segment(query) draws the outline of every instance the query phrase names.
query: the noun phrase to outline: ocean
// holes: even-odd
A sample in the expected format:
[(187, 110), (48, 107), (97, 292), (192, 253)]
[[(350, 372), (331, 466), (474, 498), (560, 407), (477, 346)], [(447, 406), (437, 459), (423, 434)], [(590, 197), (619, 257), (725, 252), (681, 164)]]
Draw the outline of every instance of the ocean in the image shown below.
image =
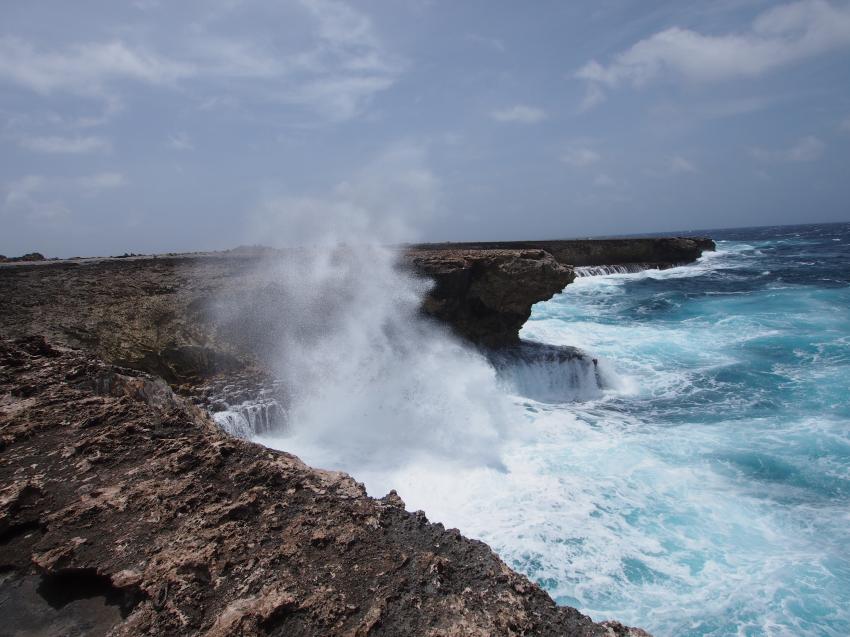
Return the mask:
[[(490, 544), (507, 563), (544, 587), (557, 602), (574, 606), (597, 620), (612, 618), (649, 630), (656, 636), (850, 636), (850, 223), (709, 231), (718, 248), (693, 264), (661, 271), (603, 274), (591, 269), (548, 302), (537, 304), (520, 335), (525, 340), (578, 347), (599, 363), (595, 374), (582, 361), (522, 366), (497, 372), (481, 359), (442, 346), (415, 347), (401, 365), (374, 364), (370, 353), (363, 374), (353, 373), (338, 381), (346, 392), (322, 398), (324, 420), (358, 395), (357, 414), (346, 411), (341, 423), (315, 436), (296, 419), (287, 435), (257, 437), (265, 444), (299, 454), (310, 464), (347, 470), (377, 497), (394, 487), (412, 510), (423, 509), (430, 518)], [(383, 422), (364, 438), (357, 422)]]

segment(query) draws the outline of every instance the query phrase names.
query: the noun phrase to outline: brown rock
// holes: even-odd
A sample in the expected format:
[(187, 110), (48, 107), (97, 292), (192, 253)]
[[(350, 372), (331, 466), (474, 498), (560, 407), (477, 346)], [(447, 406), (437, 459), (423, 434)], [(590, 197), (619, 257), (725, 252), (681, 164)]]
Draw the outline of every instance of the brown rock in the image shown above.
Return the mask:
[[(115, 368), (81, 352), (51, 346), (52, 355), (28, 352), (26, 342), (0, 341), (0, 361), (19, 361), (14, 365), (0, 363), (0, 428), (7, 442), (0, 454), (0, 515), (4, 530), (0, 547), (0, 616), (21, 634), (57, 634), (95, 629), (113, 635), (536, 635), (597, 637), (625, 635), (618, 625), (602, 626), (570, 608), (558, 607), (540, 588), (509, 569), (487, 546), (427, 522), (424, 516), (406, 512), (395, 493), (374, 501), (346, 474), (311, 469), (293, 456), (225, 436), (204, 413), (145, 374)], [(34, 389), (26, 399), (11, 392), (22, 383)], [(88, 471), (78, 468), (79, 457), (88, 459)]]

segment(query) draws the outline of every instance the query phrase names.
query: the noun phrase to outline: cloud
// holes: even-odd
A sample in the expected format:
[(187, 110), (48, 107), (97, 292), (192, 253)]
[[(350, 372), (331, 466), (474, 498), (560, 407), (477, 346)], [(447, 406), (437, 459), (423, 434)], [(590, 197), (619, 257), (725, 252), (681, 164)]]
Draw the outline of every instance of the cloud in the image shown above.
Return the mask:
[(575, 76), (588, 82), (588, 92), (583, 104), (590, 107), (604, 100), (604, 91), (627, 85), (641, 87), (661, 77), (673, 76), (697, 83), (713, 82), (754, 77), (820, 54), (850, 46), (850, 4), (835, 5), (825, 0), (802, 0), (769, 9), (758, 15), (748, 29), (739, 33), (707, 35), (688, 29), (677, 27), (666, 29), (638, 42), (628, 49), (618, 54), (605, 66), (594, 59), (578, 70)]
[(43, 194), (51, 185), (48, 179), (39, 175), (27, 175), (8, 184), (5, 188), (5, 196), (3, 200), (2, 212), (6, 215), (15, 216), (22, 216), (32, 221), (45, 221), (56, 220), (69, 214), (69, 209), (62, 201), (54, 198), (44, 198)]
[(466, 40), (477, 45), (496, 50), (496, 51), (503, 52), (506, 50), (506, 46), (502, 40), (497, 38), (489, 37), (474, 33), (468, 33), (465, 37)]
[(670, 173), (675, 175), (684, 174), (693, 174), (699, 172), (695, 164), (681, 156), (674, 156), (669, 163), (669, 169)]
[(615, 186), (616, 184), (615, 180), (608, 175), (604, 173), (600, 173), (594, 178), (593, 185), (598, 188), (610, 188)]
[(585, 167), (597, 163), (601, 160), (601, 155), (593, 149), (583, 148), (574, 148), (567, 151), (560, 156), (561, 161), (572, 166), (579, 167)]
[(592, 109), (606, 100), (606, 96), (604, 91), (597, 83), (588, 83), (585, 92), (585, 94), (580, 104), (579, 109), (581, 111), (587, 111)]
[(811, 162), (820, 158), (825, 150), (825, 144), (819, 139), (813, 136), (808, 136), (801, 139), (795, 144), (788, 148), (775, 150), (756, 148), (751, 149), (751, 154), (757, 159), (761, 161), (772, 162)]
[[(121, 109), (123, 85), (130, 82), (156, 87), (174, 87), (186, 92), (202, 86), (207, 94), (198, 100), (211, 106), (208, 95), (223, 93), (227, 96), (236, 87), (242, 104), (275, 102), (301, 106), (333, 121), (348, 120), (361, 114), (374, 95), (391, 87), (406, 67), (402, 60), (386, 51), (368, 16), (344, 3), (330, 0), (301, 0), (293, 5), (301, 11), (303, 37), (289, 41), (276, 33), (259, 30), (249, 39), (242, 36), (223, 35), (210, 29), (209, 20), (198, 19), (177, 33), (164, 53), (151, 44), (130, 44), (120, 39), (60, 46), (39, 46), (18, 37), (0, 37), (0, 80), (35, 92), (47, 98), (60, 94), (99, 99), (108, 103), (110, 113)], [(225, 13), (240, 10), (236, 17), (247, 18), (240, 2), (222, 8)], [(297, 16), (288, 5), (276, 8), (290, 21)], [(222, 18), (218, 21), (227, 25), (233, 21)]]
[(850, 133), (850, 116), (849, 116), (843, 120), (839, 125), (839, 130), (846, 133)]
[(49, 177), (41, 175), (26, 175), (7, 184), (3, 189), (4, 194), (0, 211), (5, 215), (22, 216), (34, 222), (56, 221), (71, 214), (65, 199), (80, 195), (95, 196), (104, 191), (125, 186), (129, 182), (123, 174), (115, 172), (102, 172), (78, 177)]
[(309, 49), (289, 58), (285, 63), (292, 82), (278, 96), (281, 101), (309, 106), (331, 120), (341, 121), (353, 118), (360, 114), (375, 95), (391, 87), (405, 68), (404, 61), (386, 52), (369, 17), (344, 3), (327, 0), (300, 0), (316, 24), (316, 43)]
[(111, 144), (108, 140), (101, 137), (90, 136), (86, 137), (71, 137), (48, 136), (44, 137), (27, 137), (19, 140), (19, 146), (30, 151), (51, 154), (84, 154), (98, 152), (107, 152), (111, 150)]
[(120, 80), (131, 80), (151, 84), (167, 84), (197, 72), (191, 65), (170, 60), (146, 50), (131, 48), (119, 40), (99, 43), (76, 44), (62, 50), (46, 51), (35, 47), (20, 38), (2, 37), (0, 41), (0, 78), (44, 95), (60, 92), (67, 92), (84, 96), (105, 96), (108, 83)]
[(98, 193), (105, 190), (109, 190), (121, 187), (127, 185), (128, 181), (122, 173), (112, 172), (102, 172), (99, 173), (74, 179), (72, 183), (85, 191), (92, 193)]
[(547, 118), (546, 112), (539, 108), (525, 105), (515, 105), (515, 106), (491, 112), (491, 118), (499, 122), (508, 123), (535, 124)]
[(169, 136), (168, 142), (168, 146), (174, 150), (182, 151), (187, 150), (193, 150), (194, 146), (188, 134), (182, 131)]
[(267, 243), (273, 237), (290, 245), (334, 244), (338, 242), (393, 243), (414, 240), (423, 228), (440, 213), (441, 183), (427, 166), (425, 149), (412, 144), (399, 144), (385, 150), (345, 180), (338, 183), (327, 193), (318, 195), (280, 195), (266, 198), (252, 216), (248, 240)]
[(377, 76), (354, 76), (341, 75), (331, 76), (306, 83), (302, 86), (297, 86), (285, 94), (280, 96), (280, 101), (308, 106), (333, 121), (342, 121), (351, 119), (359, 115), (374, 95), (389, 88), (394, 82), (393, 78)]

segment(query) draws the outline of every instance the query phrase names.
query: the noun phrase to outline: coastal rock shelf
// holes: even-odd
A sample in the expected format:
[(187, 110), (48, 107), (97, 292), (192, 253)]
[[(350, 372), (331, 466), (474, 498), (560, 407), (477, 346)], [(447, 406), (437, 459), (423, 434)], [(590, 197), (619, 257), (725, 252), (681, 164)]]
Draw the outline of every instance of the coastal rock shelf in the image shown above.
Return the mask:
[[(7, 336), (41, 334), (59, 343), (92, 351), (108, 362), (156, 374), (173, 385), (198, 385), (203, 379), (221, 373), (233, 373), (252, 365), (268, 366), (268, 356), (275, 352), (280, 313), (266, 307), (263, 300), (281, 292), (273, 280), (261, 273), (269, 260), (286, 259), (288, 253), (264, 250), (257, 253), (227, 252), (121, 258), (83, 259), (0, 264), (0, 325)], [(529, 316), (533, 304), (551, 298), (575, 278), (574, 267), (605, 264), (638, 267), (665, 267), (693, 261), (715, 244), (709, 239), (640, 239), (421, 245), (408, 247), (400, 254), (400, 265), (434, 281), (421, 309), (427, 314), (446, 323), (459, 335), (484, 347), (517, 344), (519, 330)], [(233, 307), (250, 309), (234, 313)]]
[(543, 250), (551, 254), (557, 262), (573, 267), (594, 266), (636, 265), (646, 268), (664, 268), (692, 262), (699, 258), (704, 251), (713, 251), (716, 247), (714, 241), (706, 237), (650, 237), (645, 238), (591, 239), (460, 243), (422, 244), (412, 249), (419, 250)]
[[(280, 322), (287, 320), (285, 291), (264, 268), (271, 261), (285, 261), (289, 252), (267, 251), (0, 263), (0, 596), (4, 621), (21, 635), (68, 634), (87, 630), (115, 635), (562, 635), (619, 637), (647, 635), (616, 623), (597, 624), (574, 609), (556, 606), (543, 590), (511, 570), (484, 545), (407, 511), (395, 493), (375, 501), (348, 475), (312, 469), (293, 456), (238, 439), (285, 422), (287, 397), (274, 376)], [(591, 395), (605, 385), (595, 362), (576, 350), (521, 343), (517, 335), (535, 303), (551, 298), (575, 278), (575, 266), (597, 266), (598, 251), (579, 242), (543, 243), (409, 246), (400, 253), (399, 265), (433, 281), (421, 311), (487, 351), (497, 369), (517, 381), (542, 375), (553, 378), (545, 392), (559, 401), (575, 388)], [(610, 244), (605, 263), (670, 265), (693, 260), (714, 244), (677, 239), (652, 241), (650, 248)]]
[(418, 249), (407, 252), (407, 261), (414, 270), (436, 281), (422, 305), (425, 313), (449, 324), (458, 334), (478, 344), (495, 347), (518, 342), (518, 332), (529, 317), (534, 303), (547, 300), (575, 279), (573, 270), (559, 263), (548, 253), (542, 250), (484, 249)]
[(92, 355), (56, 347), (38, 337), (0, 341), (0, 592), (5, 626), (17, 634), (204, 635), (536, 635), (598, 637), (646, 636), (646, 632), (613, 622), (598, 624), (571, 608), (557, 606), (539, 587), (509, 569), (486, 545), (427, 521), (423, 512), (409, 513), (394, 492), (379, 500), (367, 497), (362, 486), (345, 474), (311, 469), (293, 456), (225, 435), (205, 414), (153, 376), (105, 364)]

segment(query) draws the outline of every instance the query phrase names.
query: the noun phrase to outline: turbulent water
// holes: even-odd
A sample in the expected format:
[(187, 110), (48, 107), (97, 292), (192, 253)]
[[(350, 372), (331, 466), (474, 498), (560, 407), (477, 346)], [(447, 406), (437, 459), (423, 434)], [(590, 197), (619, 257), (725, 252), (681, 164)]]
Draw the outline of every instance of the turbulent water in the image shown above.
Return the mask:
[[(599, 362), (596, 370), (584, 358), (555, 365), (524, 365), (492, 375), (479, 357), (453, 354), (449, 370), (431, 356), (419, 384), (440, 368), (440, 384), (425, 393), (398, 369), (387, 389), (408, 394), (387, 404), (380, 386), (357, 406), (368, 418), (346, 420), (351, 437), (380, 411), (386, 424), (346, 455), (346, 429), (320, 439), (323, 447), (297, 433), (260, 438), (267, 444), (299, 453), (310, 463), (347, 469), (377, 496), (395, 487), (409, 506), (492, 545), (507, 562), (545, 587), (558, 602), (575, 606), (597, 619), (615, 618), (663, 636), (802, 635), (850, 636), (850, 224), (710, 232), (719, 248), (695, 264), (662, 271), (586, 273), (549, 302), (537, 305), (521, 334), (525, 340), (579, 347)], [(405, 430), (405, 404), (424, 396), (430, 410), (420, 438), (394, 433)], [(475, 423), (497, 407), (502, 421), (486, 436), (459, 435), (451, 430), (454, 410), (460, 423)], [(477, 461), (478, 453), (446, 458), (445, 449), (466, 449), (480, 444), (499, 454), (500, 463)], [(424, 440), (438, 452), (404, 456), (404, 462), (385, 462), (385, 457)], [(473, 388), (491, 383), (501, 389), (504, 406), (490, 392)]]

